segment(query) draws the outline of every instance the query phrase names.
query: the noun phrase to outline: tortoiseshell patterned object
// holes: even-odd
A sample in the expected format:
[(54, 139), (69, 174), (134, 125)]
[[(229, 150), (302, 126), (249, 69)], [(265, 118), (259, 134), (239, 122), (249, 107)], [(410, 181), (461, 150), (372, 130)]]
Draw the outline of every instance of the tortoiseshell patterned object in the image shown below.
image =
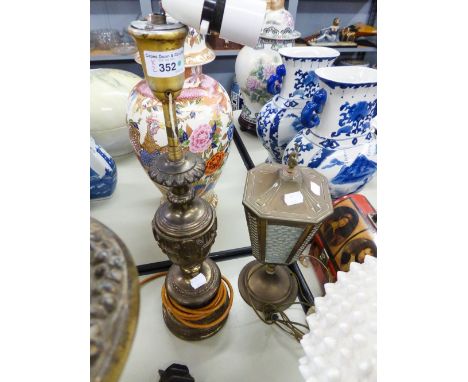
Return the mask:
[(365, 256), (369, 255), (377, 257), (377, 246), (376, 242), (377, 232), (377, 212), (364, 195), (357, 194), (350, 194), (334, 201), (334, 212), (322, 224), (312, 243), (308, 254), (304, 253), (299, 260), (302, 266), (313, 270), (323, 292), (323, 285), (328, 282), (335, 282), (337, 271), (347, 272), (352, 262), (363, 263)]

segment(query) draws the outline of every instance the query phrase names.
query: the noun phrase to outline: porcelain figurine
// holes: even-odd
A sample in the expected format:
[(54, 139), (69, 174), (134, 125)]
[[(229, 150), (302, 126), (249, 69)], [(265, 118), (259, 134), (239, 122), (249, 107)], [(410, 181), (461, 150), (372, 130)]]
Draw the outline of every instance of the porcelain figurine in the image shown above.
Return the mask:
[(267, 8), (268, 10), (265, 16), (264, 24), (260, 36), (265, 39), (281, 39), (294, 40), (300, 37), (301, 33), (295, 30), (295, 24), (294, 19), (289, 11), (284, 8), (284, 0), (267, 0)]
[(267, 1), (268, 8), (259, 41), (255, 49), (247, 46), (241, 49), (237, 57), (235, 67), (236, 78), (241, 89), (242, 98), (244, 102), (239, 120), (241, 130), (251, 132), (256, 135), (256, 128), (257, 116), (264, 104), (270, 100), (272, 96), (267, 90), (267, 80), (276, 72), (276, 68), (282, 64), (281, 57), (277, 51), (282, 47), (293, 46), (295, 39), (300, 37), (300, 32), (294, 30), (294, 20), (290, 13), (284, 9), (284, 0)]
[(117, 169), (113, 159), (91, 136), (90, 141), (90, 197), (92, 200), (109, 198), (112, 195), (116, 187), (117, 181)]
[(132, 152), (132, 146), (128, 137), (126, 119), (127, 101), (129, 95), (133, 88), (142, 79), (137, 75), (127, 71), (116, 69), (101, 68), (90, 70), (90, 131), (96, 142), (104, 148), (110, 155), (115, 156), (123, 155)]
[[(186, 78), (182, 92), (176, 101), (176, 108), (179, 139), (184, 150), (193, 152), (201, 156), (206, 162), (205, 174), (195, 185), (195, 192), (216, 207), (217, 199), (214, 188), (220, 176), (229, 154), (230, 145), (233, 135), (232, 107), (229, 96), (221, 84), (211, 77), (202, 73), (202, 65), (212, 61), (215, 57), (213, 51), (206, 47), (204, 38), (190, 28), (189, 33), (185, 41), (184, 52), (186, 59)], [(148, 170), (151, 162), (155, 157), (166, 151), (167, 139), (162, 106), (159, 100), (154, 98), (145, 80), (141, 80), (133, 89), (128, 99), (127, 114), (128, 133), (135, 152), (144, 169)], [(166, 191), (155, 183), (164, 195)], [(207, 49), (211, 52), (206, 54)]]
[(372, 125), (372, 120), (377, 114), (377, 73), (375, 69), (360, 67), (328, 67), (317, 69), (315, 73), (319, 81), (320, 90), (317, 92), (323, 92), (322, 103), (308, 102), (309, 112), (315, 116), (317, 123), (312, 127), (302, 129), (291, 141), (284, 152), (283, 163), (287, 163), (289, 155), (293, 150), (298, 152), (298, 164), (316, 169), (328, 178), (332, 197), (336, 198), (358, 191), (373, 178), (377, 169), (377, 148), (376, 135)]
[(257, 123), (257, 134), (262, 144), (269, 153), (269, 160), (281, 163), (284, 150), (292, 138), (305, 127), (311, 127), (314, 122), (312, 113), (308, 112), (307, 104), (318, 89), (318, 80), (313, 71), (321, 67), (331, 66), (339, 55), (338, 51), (330, 48), (318, 47), (291, 47), (279, 49), (284, 64), (278, 67), (276, 73), (267, 80), (267, 88), (270, 93), (276, 95), (264, 105), (258, 116)]
[(318, 43), (331, 43), (338, 42), (339, 40), (339, 36), (338, 34), (339, 30), (340, 20), (337, 16), (337, 18), (334, 18), (332, 25), (326, 28), (321, 29), (319, 35), (313, 42)]

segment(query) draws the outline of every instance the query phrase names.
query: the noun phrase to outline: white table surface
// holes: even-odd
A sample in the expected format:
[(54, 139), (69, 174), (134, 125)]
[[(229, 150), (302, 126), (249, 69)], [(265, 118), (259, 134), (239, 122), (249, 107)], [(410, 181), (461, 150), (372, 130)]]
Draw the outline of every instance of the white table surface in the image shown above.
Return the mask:
[[(155, 382), (159, 380), (157, 376), (158, 369), (166, 369), (171, 363), (179, 363), (187, 365), (196, 382), (228, 382), (232, 381), (255, 382), (266, 381), (277, 382), (298, 382), (303, 381), (298, 369), (298, 359), (303, 356), (302, 346), (278, 327), (267, 325), (260, 321), (253, 310), (244, 301), (237, 289), (237, 278), (243, 266), (253, 259), (248, 257), (217, 262), (222, 274), (230, 280), (234, 289), (234, 302), (226, 324), (217, 334), (205, 340), (192, 342), (180, 340), (167, 329), (163, 320), (160, 292), (164, 277), (150, 282), (141, 288), (139, 319), (135, 338), (128, 359), (119, 382)], [(293, 305), (286, 312), (291, 319), (304, 323), (305, 315), (300, 305)]]

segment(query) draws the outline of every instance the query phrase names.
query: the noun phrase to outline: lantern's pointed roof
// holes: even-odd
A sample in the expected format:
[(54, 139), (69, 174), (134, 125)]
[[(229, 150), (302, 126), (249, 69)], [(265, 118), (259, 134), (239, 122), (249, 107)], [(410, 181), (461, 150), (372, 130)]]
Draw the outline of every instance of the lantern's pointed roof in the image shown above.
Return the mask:
[(290, 221), (307, 224), (320, 222), (334, 212), (327, 179), (315, 170), (304, 167), (289, 168), (283, 165), (265, 163), (254, 168), (248, 172), (244, 192), (243, 204), (263, 219), (270, 219), (282, 221)]

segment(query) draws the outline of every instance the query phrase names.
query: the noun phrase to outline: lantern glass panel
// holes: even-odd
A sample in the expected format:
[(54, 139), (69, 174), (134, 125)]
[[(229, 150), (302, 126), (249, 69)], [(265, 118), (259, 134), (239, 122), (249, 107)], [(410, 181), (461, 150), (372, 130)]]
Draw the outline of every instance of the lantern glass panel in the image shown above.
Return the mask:
[(280, 264), (286, 263), (287, 260), (290, 254), (305, 229), (302, 227), (295, 227), (283, 225), (268, 225), (266, 231), (266, 253), (265, 260), (267, 263)]
[(260, 243), (259, 237), (258, 226), (258, 221), (255, 215), (254, 215), (247, 209), (246, 208), (246, 213), (248, 225), (249, 234), (251, 242), (252, 254), (256, 259), (261, 260)]

